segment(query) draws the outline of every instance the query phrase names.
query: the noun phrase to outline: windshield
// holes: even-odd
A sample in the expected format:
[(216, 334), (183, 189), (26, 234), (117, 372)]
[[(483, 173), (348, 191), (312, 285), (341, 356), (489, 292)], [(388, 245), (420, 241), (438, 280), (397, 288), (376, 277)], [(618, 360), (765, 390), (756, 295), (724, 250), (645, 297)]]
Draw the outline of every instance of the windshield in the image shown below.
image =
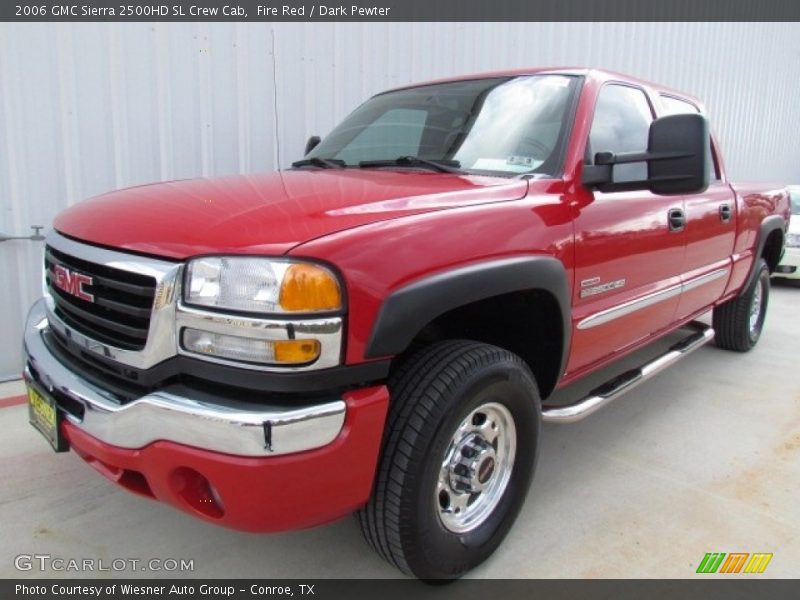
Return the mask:
[(389, 92), (373, 97), (354, 111), (321, 142), (307, 157), (340, 160), (347, 166), (358, 166), (361, 161), (390, 161), (402, 157), (415, 157), (433, 161), (452, 161), (463, 171), (492, 174), (542, 173), (555, 176), (559, 171), (572, 99), (579, 81), (578, 77), (555, 75), (536, 75), (511, 78), (507, 77), (443, 83)]
[(800, 191), (790, 191), (791, 205), (791, 211), (793, 215), (800, 215)]

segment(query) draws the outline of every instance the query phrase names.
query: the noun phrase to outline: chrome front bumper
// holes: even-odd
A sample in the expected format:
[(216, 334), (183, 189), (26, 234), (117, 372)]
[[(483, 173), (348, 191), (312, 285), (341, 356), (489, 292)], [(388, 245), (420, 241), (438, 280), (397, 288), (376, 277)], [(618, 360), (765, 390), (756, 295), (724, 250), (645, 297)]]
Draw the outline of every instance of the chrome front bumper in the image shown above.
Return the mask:
[(321, 447), (335, 440), (344, 425), (346, 405), (342, 399), (298, 408), (291, 408), (244, 402), (227, 401), (222, 405), (164, 391), (156, 391), (122, 405), (111, 394), (88, 382), (63, 365), (49, 350), (42, 337), (48, 326), (44, 300), (39, 300), (30, 310), (25, 327), (24, 344), (27, 361), (25, 372), (25, 380), (34, 380), (56, 398), (66, 397), (83, 407), (83, 415), (64, 410), (67, 419), (88, 434), (104, 442), (118, 447), (134, 449), (162, 440), (233, 455), (262, 457), (292, 453)]

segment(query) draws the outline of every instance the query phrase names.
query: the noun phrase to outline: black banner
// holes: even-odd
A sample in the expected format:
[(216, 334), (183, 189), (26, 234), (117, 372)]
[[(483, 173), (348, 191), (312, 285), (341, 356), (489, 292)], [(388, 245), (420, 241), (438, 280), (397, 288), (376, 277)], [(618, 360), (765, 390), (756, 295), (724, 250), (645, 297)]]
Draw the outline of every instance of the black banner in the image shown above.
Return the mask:
[(370, 21), (380, 22), (403, 21), (627, 21), (800, 21), (800, 3), (795, 0), (638, 0), (234, 0), (226, 1), (126, 0), (79, 0), (75, 2), (46, 0), (13, 0), (0, 3), (0, 21), (34, 22), (75, 21), (217, 21), (281, 22)]
[(0, 595), (4, 600), (19, 599), (83, 600), (93, 598), (101, 600), (187, 598), (245, 600), (299, 598), (315, 600), (377, 598), (381, 600), (441, 600), (451, 598), (462, 600), (483, 600), (500, 597), (504, 600), (544, 598), (548, 600), (569, 599), (649, 600), (660, 598), (678, 598), (682, 600), (749, 599), (760, 597), (773, 599), (796, 598), (800, 595), (800, 580), (732, 579), (711, 575), (708, 579), (683, 580), (461, 580), (445, 585), (431, 585), (415, 580), (282, 580), (271, 581), (245, 580), (117, 580), (110, 579), (82, 580), (3, 580), (0, 584)]

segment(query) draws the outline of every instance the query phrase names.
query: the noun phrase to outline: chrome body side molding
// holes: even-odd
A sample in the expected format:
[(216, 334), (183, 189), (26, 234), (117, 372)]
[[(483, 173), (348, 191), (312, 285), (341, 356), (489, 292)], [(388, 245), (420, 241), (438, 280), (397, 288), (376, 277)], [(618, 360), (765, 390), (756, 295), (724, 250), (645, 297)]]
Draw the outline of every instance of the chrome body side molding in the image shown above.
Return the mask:
[(576, 328), (580, 330), (587, 329), (607, 323), (657, 303), (674, 297), (728, 275), (731, 267), (724, 267), (687, 281), (641, 297), (593, 314), (580, 321)]

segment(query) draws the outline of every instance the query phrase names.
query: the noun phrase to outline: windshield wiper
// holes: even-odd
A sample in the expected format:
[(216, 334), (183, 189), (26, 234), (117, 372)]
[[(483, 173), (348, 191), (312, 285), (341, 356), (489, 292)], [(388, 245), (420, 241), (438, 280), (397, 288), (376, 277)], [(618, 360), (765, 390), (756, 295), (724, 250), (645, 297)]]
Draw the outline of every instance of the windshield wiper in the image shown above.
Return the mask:
[(359, 162), (359, 167), (409, 166), (416, 167), (426, 167), (441, 172), (460, 174), (464, 174), (459, 168), (461, 163), (456, 160), (433, 160), (412, 156), (402, 156), (395, 159), (381, 160), (371, 160)]
[(314, 166), (322, 168), (334, 168), (338, 169), (345, 168), (346, 164), (344, 160), (313, 157), (293, 162), (291, 166), (295, 168), (306, 166)]

